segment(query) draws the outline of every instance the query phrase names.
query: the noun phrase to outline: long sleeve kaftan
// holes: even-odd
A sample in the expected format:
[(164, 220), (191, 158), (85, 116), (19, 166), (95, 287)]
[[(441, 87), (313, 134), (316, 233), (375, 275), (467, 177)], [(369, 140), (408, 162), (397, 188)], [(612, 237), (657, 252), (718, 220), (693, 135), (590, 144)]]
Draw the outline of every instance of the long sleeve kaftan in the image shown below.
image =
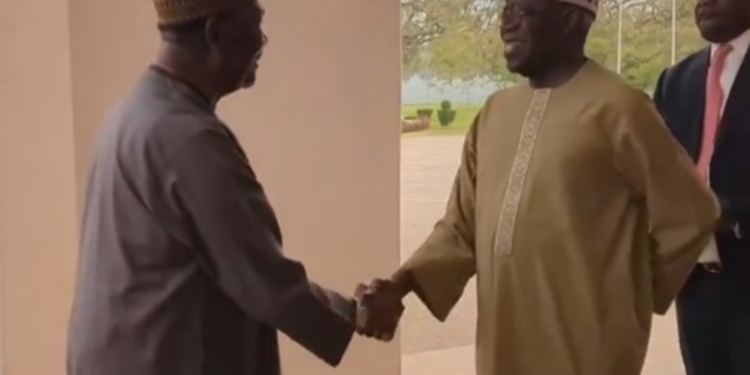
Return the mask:
[(354, 301), (310, 282), (302, 264), (283, 255), (279, 228), (273, 211), (241, 148), (229, 129), (215, 116), (213, 106), (192, 88), (157, 71), (149, 71), (130, 95), (109, 117), (96, 147), (86, 198), (77, 286), (69, 332), (68, 375), (279, 375), (280, 369), (276, 329), (280, 330), (331, 365), (339, 364), (353, 334), (351, 319)]
[(692, 162), (671, 136), (646, 95), (625, 85), (618, 77), (589, 61), (569, 82), (559, 88), (539, 90), (523, 85), (497, 92), (487, 102), (469, 132), (446, 212), (426, 241), (403, 266), (401, 271), (412, 275), (419, 296), (437, 318), (444, 320), (463, 292), (465, 284), (476, 273), (478, 284), (477, 375), (639, 375), (645, 357), (653, 312), (664, 314), (697, 261), (712, 232), (719, 213), (715, 198), (696, 174)]

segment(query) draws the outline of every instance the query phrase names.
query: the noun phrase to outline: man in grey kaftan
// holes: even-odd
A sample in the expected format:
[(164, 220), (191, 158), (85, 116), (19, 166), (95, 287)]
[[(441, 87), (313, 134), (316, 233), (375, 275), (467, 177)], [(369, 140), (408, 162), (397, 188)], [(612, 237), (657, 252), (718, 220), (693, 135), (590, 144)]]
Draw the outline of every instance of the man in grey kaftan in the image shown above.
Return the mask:
[[(303, 265), (282, 256), (280, 231), (273, 211), (236, 138), (215, 114), (216, 98), (237, 88), (221, 88), (216, 96), (203, 78), (215, 71), (200, 66), (191, 57), (178, 64), (183, 46), (167, 45), (153, 68), (149, 69), (120, 106), (111, 113), (95, 148), (86, 198), (77, 288), (69, 330), (68, 375), (278, 375), (280, 371), (276, 329), (281, 331), (332, 366), (339, 363), (354, 333), (356, 301), (322, 288), (308, 280)], [(243, 42), (260, 50), (266, 40), (259, 28), (262, 10), (256, 1), (191, 0), (193, 7), (185, 9), (204, 16), (199, 7), (226, 9), (220, 22), (249, 22), (250, 31), (239, 28), (238, 38), (255, 38)], [(247, 71), (232, 77), (243, 86), (250, 86), (260, 53), (250, 51)], [(183, 3), (177, 2), (159, 13), (162, 26), (174, 19), (192, 19), (174, 11)], [(190, 38), (189, 30), (177, 29), (181, 38)], [(222, 77), (212, 82), (233, 82)], [(216, 74), (231, 72), (227, 67)]]

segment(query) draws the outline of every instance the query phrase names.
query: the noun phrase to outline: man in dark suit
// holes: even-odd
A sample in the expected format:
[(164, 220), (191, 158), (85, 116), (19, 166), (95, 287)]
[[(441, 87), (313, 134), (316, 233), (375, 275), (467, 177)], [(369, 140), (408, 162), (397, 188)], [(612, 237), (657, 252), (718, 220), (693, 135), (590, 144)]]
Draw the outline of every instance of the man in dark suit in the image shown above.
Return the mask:
[(717, 196), (722, 208), (722, 218), (714, 240), (705, 251), (677, 300), (677, 311), (681, 349), (688, 375), (750, 375), (750, 53), (750, 6), (747, 0), (698, 0), (695, 13), (697, 25), (703, 37), (710, 45), (662, 73), (654, 95), (655, 102), (672, 133), (694, 159), (700, 172), (711, 186)]

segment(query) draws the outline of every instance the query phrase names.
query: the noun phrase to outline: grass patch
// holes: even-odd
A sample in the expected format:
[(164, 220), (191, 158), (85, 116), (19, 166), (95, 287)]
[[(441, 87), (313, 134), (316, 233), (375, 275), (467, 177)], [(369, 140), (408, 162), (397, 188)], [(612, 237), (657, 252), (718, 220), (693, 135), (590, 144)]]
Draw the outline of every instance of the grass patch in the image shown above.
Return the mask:
[(437, 116), (437, 111), (441, 108), (438, 102), (433, 104), (415, 105), (404, 105), (401, 110), (402, 118), (408, 116), (416, 116), (417, 109), (428, 108), (435, 110), (432, 116), (431, 128), (421, 131), (403, 134), (404, 137), (426, 136), (447, 135), (461, 135), (466, 134), (474, 118), (481, 109), (480, 103), (475, 105), (469, 104), (454, 104), (453, 107), (456, 111), (456, 116), (454, 122), (446, 128), (442, 128), (439, 123)]

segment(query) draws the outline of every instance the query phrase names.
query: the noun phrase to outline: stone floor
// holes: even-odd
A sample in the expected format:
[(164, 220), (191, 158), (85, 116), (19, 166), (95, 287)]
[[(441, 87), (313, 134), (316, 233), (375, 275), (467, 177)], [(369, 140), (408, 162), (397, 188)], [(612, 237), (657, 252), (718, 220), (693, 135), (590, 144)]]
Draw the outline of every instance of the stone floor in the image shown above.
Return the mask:
[[(463, 138), (456, 136), (435, 136), (431, 137), (409, 137), (402, 140), (401, 178), (402, 182), (401, 247), (402, 259), (406, 259), (430, 232), (434, 223), (442, 214), (455, 172), (458, 166)], [(473, 349), (476, 313), (476, 290), (473, 280), (469, 285), (464, 296), (445, 323), (441, 324), (434, 320), (420, 303), (411, 296), (406, 302), (407, 307), (401, 328), (402, 355), (402, 375), (474, 375)], [(649, 355), (643, 375), (684, 375), (679, 355), (673, 314), (655, 321)]]
[[(435, 221), (442, 215), (446, 199), (450, 191), (452, 180), (459, 163), (462, 138), (455, 136), (437, 136), (406, 138), (402, 140), (401, 185), (401, 249), (402, 257), (404, 261), (430, 232)], [(452, 313), (448, 321), (442, 325), (435, 321), (424, 306), (411, 295), (407, 301), (407, 306), (402, 327), (402, 352), (408, 354), (473, 344), (476, 309), (474, 284), (472, 281), (463, 299)]]

